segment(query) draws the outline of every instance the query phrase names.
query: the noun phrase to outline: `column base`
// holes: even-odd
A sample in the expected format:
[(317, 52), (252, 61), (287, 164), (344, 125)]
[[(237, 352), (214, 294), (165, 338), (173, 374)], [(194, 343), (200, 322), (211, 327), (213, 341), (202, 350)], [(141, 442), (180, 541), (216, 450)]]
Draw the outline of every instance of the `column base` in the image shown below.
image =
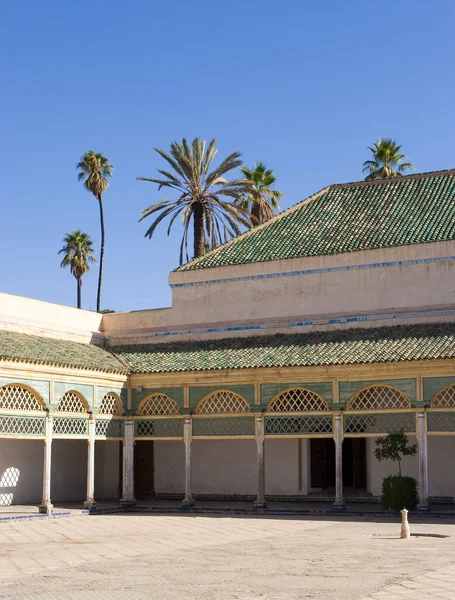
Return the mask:
[(53, 513), (53, 505), (50, 501), (48, 502), (42, 502), (39, 506), (39, 513), (42, 514), (49, 514), (49, 515)]
[(192, 496), (189, 498), (184, 498), (182, 502), (182, 507), (185, 508), (189, 508), (193, 506), (194, 506), (195, 502)]
[(121, 498), (119, 501), (121, 506), (124, 507), (129, 507), (136, 506), (136, 499), (125, 499)]
[(332, 509), (335, 510), (342, 511), (346, 510), (346, 506), (343, 500), (335, 500), (335, 501), (332, 505)]
[(95, 499), (91, 498), (93, 499), (87, 499), (84, 503), (83, 505), (84, 509), (89, 509), (93, 508), (96, 504), (96, 503)]
[(428, 502), (426, 502), (418, 505), (418, 512), (427, 513), (431, 511), (431, 508)]
[(263, 510), (267, 509), (267, 503), (264, 501), (260, 501), (256, 500), (253, 505), (253, 509), (256, 510)]

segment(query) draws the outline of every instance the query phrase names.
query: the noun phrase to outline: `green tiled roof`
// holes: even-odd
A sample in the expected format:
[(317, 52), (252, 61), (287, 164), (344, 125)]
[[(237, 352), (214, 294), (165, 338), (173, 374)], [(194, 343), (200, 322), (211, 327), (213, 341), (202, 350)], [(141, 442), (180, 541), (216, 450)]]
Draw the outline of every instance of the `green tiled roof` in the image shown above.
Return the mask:
[(435, 324), (386, 327), (300, 334), (280, 334), (272, 336), (259, 336), (244, 338), (230, 338), (206, 341), (183, 342), (125, 346), (112, 348), (116, 356), (135, 373), (150, 373), (255, 368), (376, 363), (449, 358), (455, 358), (455, 324)]
[(41, 364), (46, 364), (115, 373), (128, 373), (127, 369), (109, 352), (97, 346), (69, 341), (42, 337), (7, 331), (0, 331), (0, 360), (9, 360)]
[(257, 227), (179, 268), (178, 271), (186, 271), (284, 259), (333, 254), (421, 243), (435, 242), (455, 239), (455, 170), (382, 180), (338, 185), (332, 185), (310, 198), (281, 213), (265, 224)]

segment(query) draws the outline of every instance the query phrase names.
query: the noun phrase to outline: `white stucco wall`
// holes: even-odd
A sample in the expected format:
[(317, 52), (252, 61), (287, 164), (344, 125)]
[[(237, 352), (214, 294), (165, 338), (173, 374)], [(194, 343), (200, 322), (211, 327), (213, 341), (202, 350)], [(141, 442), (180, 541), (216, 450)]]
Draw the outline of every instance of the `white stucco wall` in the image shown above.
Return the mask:
[(257, 486), (256, 455), (256, 444), (254, 440), (194, 440), (192, 444), (192, 478), (194, 494), (255, 494)]
[(267, 495), (305, 495), (307, 492), (307, 477), (308, 447), (307, 440), (301, 440), (301, 487), (299, 490), (299, 441), (296, 439), (267, 439), (265, 442), (265, 490)]
[(95, 500), (118, 500), (121, 494), (119, 490), (120, 468), (120, 442), (112, 440), (101, 440), (95, 442)]
[(42, 482), (44, 451), (44, 443), (40, 440), (18, 440), (0, 439), (0, 506), (14, 504), (37, 504), (41, 503), (43, 486)]
[(180, 494), (184, 494), (184, 444), (180, 441), (155, 441), (154, 444), (155, 491), (157, 494), (161, 493)]
[[(455, 242), (441, 242), (316, 257), (310, 257), (196, 271), (170, 273), (170, 283), (185, 286), (173, 288), (173, 308), (104, 315), (102, 327), (109, 344), (146, 342), (163, 343), (186, 339), (208, 339), (227, 335), (225, 331), (203, 331), (214, 327), (223, 328), (241, 325), (261, 324), (261, 330), (230, 331), (229, 336), (256, 335), (286, 331), (288, 321), (303, 320), (326, 320), (331, 317), (378, 315), (391, 315), (385, 322), (331, 324), (317, 323), (318, 329), (375, 326), (395, 324), (402, 318), (393, 320), (392, 316), (407, 312), (435, 310), (452, 307), (455, 285), (453, 275), (454, 261), (449, 258), (455, 255)], [(172, 331), (172, 337), (153, 335), (162, 331)], [(290, 272), (299, 273), (291, 276), (266, 277)], [(438, 320), (454, 320), (454, 316), (444, 315)], [(427, 262), (410, 264), (395, 263), (422, 260)], [(408, 320), (403, 316), (403, 323), (415, 322), (416, 316)], [(433, 258), (445, 259), (439, 262), (431, 262)], [(431, 319), (435, 317), (422, 315), (421, 319)], [(303, 330), (312, 330), (307, 325)], [(292, 331), (300, 330), (294, 326)]]
[[(366, 445), (367, 487), (367, 491), (371, 493), (375, 496), (381, 496), (382, 482), (385, 477), (398, 474), (398, 468), (397, 464), (389, 460), (380, 462), (374, 457), (375, 441), (376, 438), (366, 438)], [(418, 459), (417, 455), (413, 457), (405, 457), (402, 463), (402, 475), (414, 477), (418, 482)], [(410, 442), (415, 444), (415, 437), (410, 437)]]
[(52, 449), (51, 499), (53, 503), (64, 502), (83, 502), (86, 497), (87, 467), (87, 451), (88, 447), (87, 440), (62, 440), (53, 440)]
[(101, 326), (103, 315), (94, 312), (8, 294), (0, 293), (0, 329), (8, 330), (35, 335), (75, 341), (83, 343), (102, 343)]
[(428, 436), (428, 452), (429, 496), (446, 496), (455, 497), (455, 436)]

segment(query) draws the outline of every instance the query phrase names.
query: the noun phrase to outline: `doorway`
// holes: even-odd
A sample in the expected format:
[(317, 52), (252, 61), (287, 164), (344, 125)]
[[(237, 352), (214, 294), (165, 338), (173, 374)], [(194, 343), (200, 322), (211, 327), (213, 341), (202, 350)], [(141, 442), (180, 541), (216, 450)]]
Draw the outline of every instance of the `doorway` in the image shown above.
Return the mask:
[(154, 441), (136, 441), (134, 451), (134, 469), (135, 497), (138, 499), (149, 499), (155, 497), (154, 466)]
[[(310, 451), (311, 487), (325, 489), (335, 487), (335, 444), (332, 438), (310, 439)], [(345, 438), (343, 442), (343, 456), (342, 460), (343, 478), (343, 487), (357, 490), (366, 489), (366, 438)]]

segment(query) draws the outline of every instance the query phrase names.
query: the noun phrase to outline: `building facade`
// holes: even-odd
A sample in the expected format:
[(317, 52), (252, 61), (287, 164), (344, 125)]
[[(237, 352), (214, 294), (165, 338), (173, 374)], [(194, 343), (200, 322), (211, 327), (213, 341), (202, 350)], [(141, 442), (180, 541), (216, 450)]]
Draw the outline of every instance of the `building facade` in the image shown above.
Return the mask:
[(40, 504), (42, 512), (52, 511), (52, 503), (82, 502), (89, 508), (97, 501), (118, 499), (127, 504), (153, 496), (179, 498), (188, 506), (199, 498), (249, 498), (263, 508), (268, 498), (326, 498), (342, 509), (348, 497), (378, 497), (383, 477), (395, 472), (394, 465), (374, 459), (375, 438), (400, 429), (418, 443), (418, 455), (404, 460), (403, 471), (419, 481), (420, 508), (427, 509), (431, 501), (455, 502), (455, 320), (453, 267), (455, 263), (455, 171), (446, 171), (394, 179), (330, 186), (270, 220), (171, 273), (172, 308), (101, 315), (0, 293), (0, 504)]

